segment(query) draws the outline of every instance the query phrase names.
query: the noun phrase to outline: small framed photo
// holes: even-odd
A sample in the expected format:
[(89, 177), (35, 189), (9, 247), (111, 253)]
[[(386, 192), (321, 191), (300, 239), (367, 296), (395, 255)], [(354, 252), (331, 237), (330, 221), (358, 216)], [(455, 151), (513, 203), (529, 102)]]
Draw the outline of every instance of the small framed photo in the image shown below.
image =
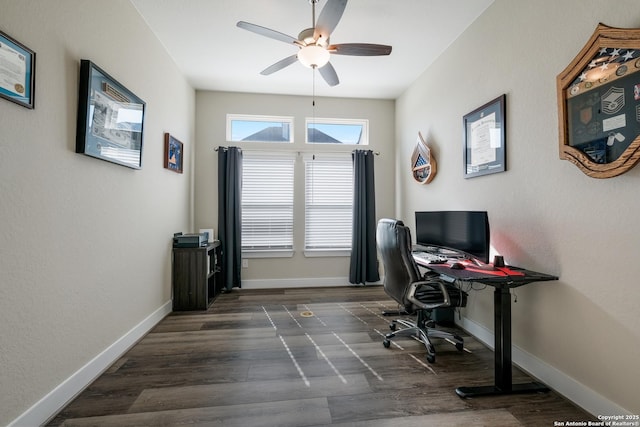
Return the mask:
[(92, 62), (88, 60), (81, 60), (78, 116), (77, 121), (76, 152), (89, 156), (135, 169), (141, 169), (142, 165), (143, 129), (145, 106), (145, 102)]
[(212, 229), (199, 229), (199, 233), (201, 234), (206, 233), (207, 237), (209, 243), (213, 243), (215, 241), (215, 237), (214, 230)]
[(476, 109), (463, 117), (464, 147), (464, 177), (469, 178), (506, 171), (506, 117), (505, 112), (506, 94), (499, 97)]
[(30, 109), (34, 109), (35, 75), (35, 52), (20, 43), (1, 31), (0, 32), (0, 97), (4, 98), (17, 104)]
[(183, 143), (178, 140), (172, 136), (168, 133), (165, 133), (164, 136), (165, 148), (164, 163), (164, 167), (175, 172), (179, 173), (183, 173), (183, 159), (184, 147)]

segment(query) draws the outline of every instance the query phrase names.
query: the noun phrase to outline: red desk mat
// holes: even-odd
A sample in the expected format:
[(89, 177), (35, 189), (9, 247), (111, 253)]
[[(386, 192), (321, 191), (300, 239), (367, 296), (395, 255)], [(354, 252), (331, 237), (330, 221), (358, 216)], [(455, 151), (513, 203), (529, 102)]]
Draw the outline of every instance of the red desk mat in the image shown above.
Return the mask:
[(489, 265), (487, 266), (490, 268), (482, 268), (470, 263), (464, 263), (465, 267), (464, 269), (453, 269), (450, 264), (434, 264), (422, 265), (425, 267), (440, 274), (455, 278), (456, 279), (471, 280), (510, 278), (523, 278), (527, 275), (516, 267), (505, 267), (495, 268)]
[(525, 276), (521, 271), (514, 270), (507, 266), (503, 267), (493, 267), (495, 270), (491, 270), (479, 268), (472, 265), (465, 265), (465, 270), (471, 271), (479, 273), (486, 274), (494, 276)]

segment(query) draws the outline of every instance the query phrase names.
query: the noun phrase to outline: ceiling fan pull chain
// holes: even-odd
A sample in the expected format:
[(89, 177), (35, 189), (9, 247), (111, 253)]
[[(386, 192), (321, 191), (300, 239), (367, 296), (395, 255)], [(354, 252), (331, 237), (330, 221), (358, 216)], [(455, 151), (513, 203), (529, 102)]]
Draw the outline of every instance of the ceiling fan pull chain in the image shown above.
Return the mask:
[[(315, 142), (315, 138), (317, 130), (316, 129), (316, 125), (315, 102), (315, 84), (316, 72), (317, 68), (315, 66), (312, 70), (313, 77), (312, 75), (312, 130), (311, 135), (309, 135), (309, 130), (307, 130), (307, 138), (311, 143)], [(312, 156), (312, 160), (315, 160), (315, 151)], [(315, 144), (313, 144), (314, 148), (315, 150)]]

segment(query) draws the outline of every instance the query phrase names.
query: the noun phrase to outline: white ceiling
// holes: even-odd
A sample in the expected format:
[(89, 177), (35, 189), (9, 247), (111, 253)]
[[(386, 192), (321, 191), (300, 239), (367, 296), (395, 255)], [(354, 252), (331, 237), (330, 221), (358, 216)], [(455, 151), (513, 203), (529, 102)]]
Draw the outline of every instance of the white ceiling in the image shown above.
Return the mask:
[[(297, 47), (235, 27), (242, 20), (278, 31), (297, 38), (300, 31), (311, 26), (311, 5), (308, 0), (131, 0), (188, 80), (196, 89), (240, 92), (311, 95), (314, 85), (314, 72), (297, 62), (269, 76), (259, 75), (264, 68), (296, 52)], [(389, 56), (363, 57), (332, 55), (331, 62), (340, 78), (340, 84), (330, 88), (316, 71), (315, 94), (319, 96), (396, 99), (494, 0), (350, 0), (341, 20), (331, 36), (331, 43), (370, 43), (391, 45), (394, 49)], [(326, 0), (321, 0), (316, 7), (317, 18)]]

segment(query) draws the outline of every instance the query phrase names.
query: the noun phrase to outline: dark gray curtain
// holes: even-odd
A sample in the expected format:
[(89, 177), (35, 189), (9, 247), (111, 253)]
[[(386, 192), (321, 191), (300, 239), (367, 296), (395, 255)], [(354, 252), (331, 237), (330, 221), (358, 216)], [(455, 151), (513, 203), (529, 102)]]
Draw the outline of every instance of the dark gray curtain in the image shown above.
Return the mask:
[(364, 284), (368, 282), (375, 282), (380, 280), (377, 258), (376, 239), (375, 191), (374, 172), (374, 153), (369, 150), (355, 150), (352, 155), (354, 166), (354, 193), (353, 216), (352, 245), (349, 280), (353, 284)]
[(236, 147), (218, 147), (218, 221), (219, 239), (221, 243), (222, 255), (222, 267), (223, 289), (230, 290), (234, 287), (241, 287), (241, 202), (242, 180), (242, 151)]

